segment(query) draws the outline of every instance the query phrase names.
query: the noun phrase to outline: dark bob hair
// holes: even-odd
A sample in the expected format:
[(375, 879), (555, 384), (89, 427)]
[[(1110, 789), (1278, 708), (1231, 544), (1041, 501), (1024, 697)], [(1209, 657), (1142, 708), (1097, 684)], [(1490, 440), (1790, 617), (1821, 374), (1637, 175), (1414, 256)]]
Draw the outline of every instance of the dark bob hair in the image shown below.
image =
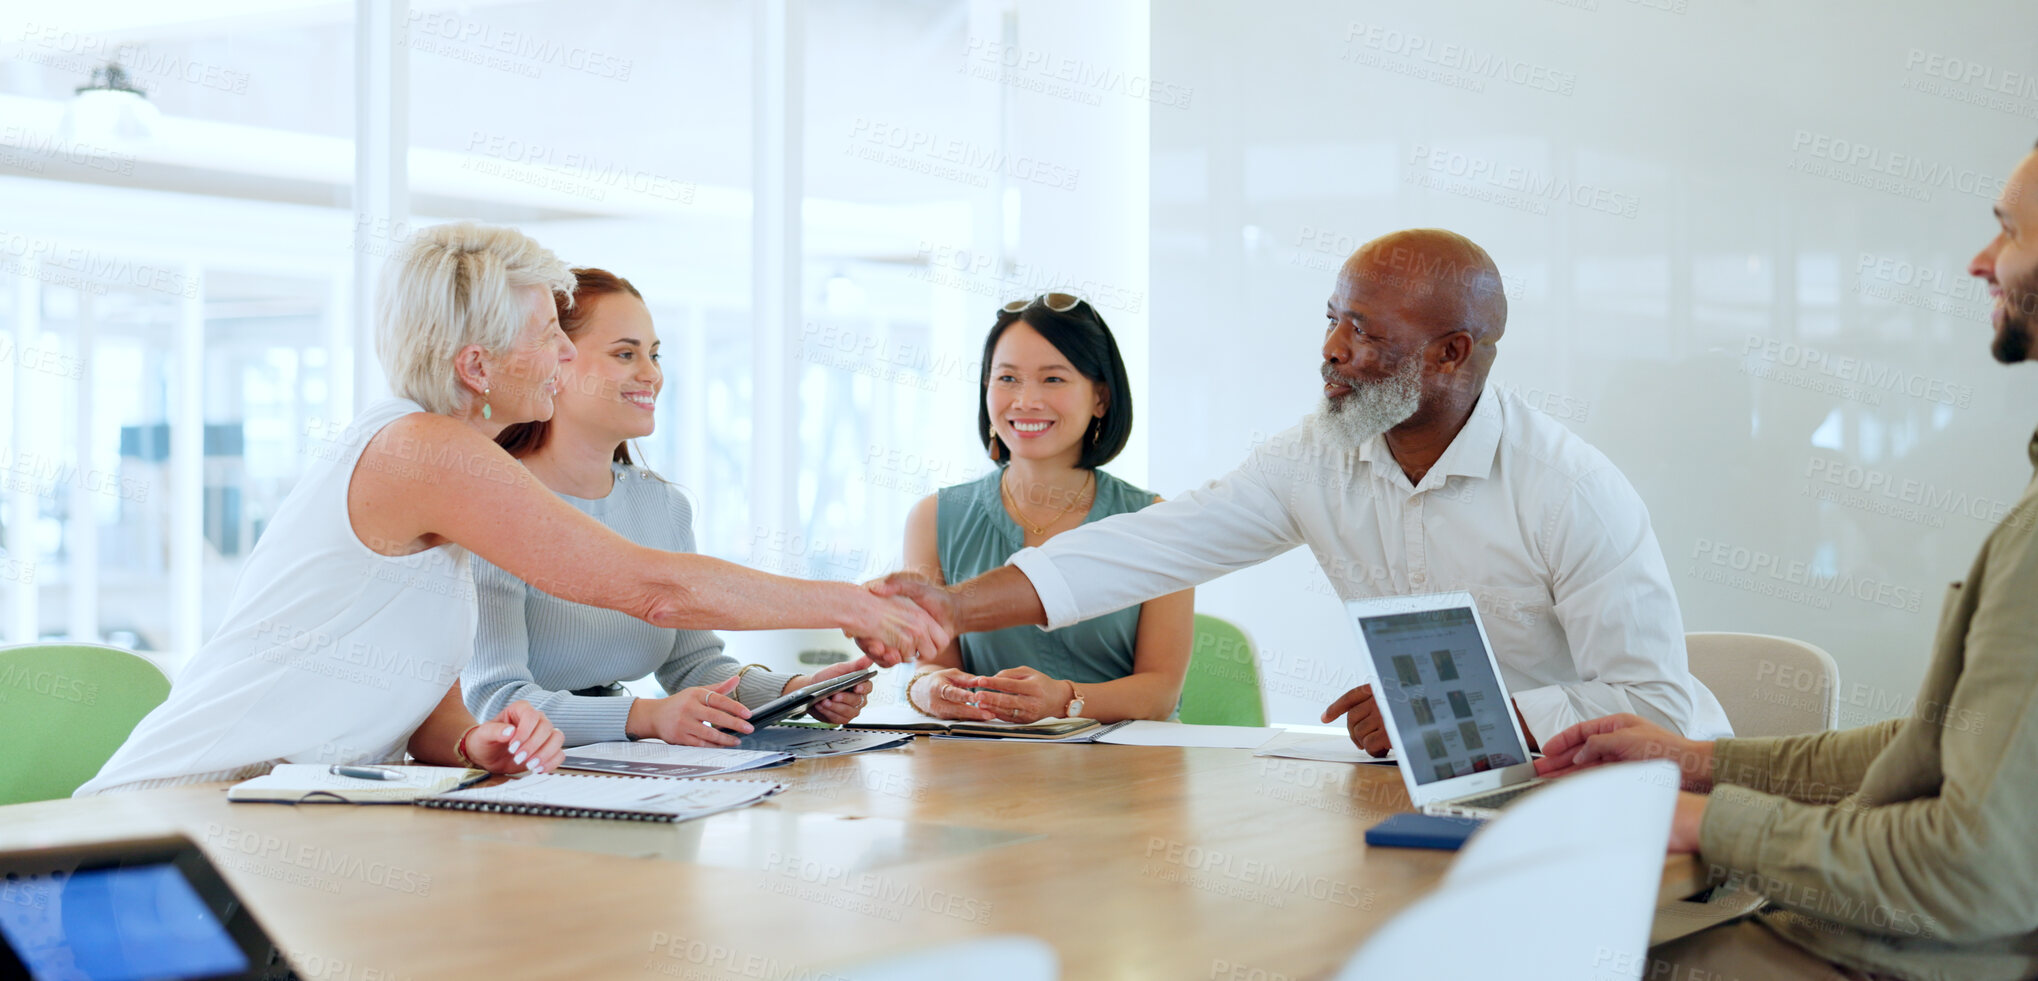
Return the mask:
[(1024, 322), (1049, 342), (1078, 373), (1105, 391), (1105, 413), (1085, 431), (1078, 467), (1092, 470), (1114, 459), (1127, 446), (1133, 423), (1133, 400), (1127, 373), (1120, 351), (1107, 325), (1091, 304), (1081, 299), (1062, 312), (1050, 308), (1042, 296), (1016, 311), (1001, 310), (985, 341), (981, 364), (979, 398), (979, 434), (991, 458), (1002, 464), (1010, 454), (993, 429), (987, 402), (995, 348), (1000, 338), (1013, 324)]

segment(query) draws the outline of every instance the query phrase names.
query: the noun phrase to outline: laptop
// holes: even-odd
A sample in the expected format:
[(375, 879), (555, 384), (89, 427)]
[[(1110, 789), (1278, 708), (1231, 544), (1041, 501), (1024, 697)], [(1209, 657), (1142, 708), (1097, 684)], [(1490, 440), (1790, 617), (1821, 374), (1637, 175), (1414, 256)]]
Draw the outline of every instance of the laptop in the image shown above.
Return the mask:
[(42, 981), (77, 978), (188, 981), (199, 979), (297, 979), (297, 972), (195, 843), (177, 836), (0, 853), (0, 978), (27, 978)]
[(1540, 787), (1522, 731), (1471, 594), (1464, 592), (1372, 598), (1347, 602), (1362, 650), (1372, 670), (1375, 698), (1399, 758), (1401, 772), (1413, 806), (1427, 814), (1489, 818), (1515, 798)]

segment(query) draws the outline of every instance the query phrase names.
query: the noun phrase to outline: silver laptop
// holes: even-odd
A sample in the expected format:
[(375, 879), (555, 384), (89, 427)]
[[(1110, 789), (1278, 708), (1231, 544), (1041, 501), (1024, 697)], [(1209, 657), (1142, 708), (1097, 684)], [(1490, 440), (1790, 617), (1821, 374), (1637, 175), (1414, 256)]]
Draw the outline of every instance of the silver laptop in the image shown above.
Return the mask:
[(1509, 695), (1498, 668), (1472, 596), (1467, 591), (1426, 595), (1372, 598), (1347, 602), (1361, 648), (1372, 668), (1375, 698), (1399, 758), (1399, 767), (1414, 807), (1429, 814), (1488, 817), (1517, 797), (1541, 786)]

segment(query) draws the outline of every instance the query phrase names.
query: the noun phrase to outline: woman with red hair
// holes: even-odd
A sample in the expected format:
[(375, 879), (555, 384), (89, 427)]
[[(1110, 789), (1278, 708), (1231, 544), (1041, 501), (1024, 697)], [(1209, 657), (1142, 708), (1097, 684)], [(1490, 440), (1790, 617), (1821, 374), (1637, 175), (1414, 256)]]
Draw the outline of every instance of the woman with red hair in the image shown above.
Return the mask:
[[(866, 657), (831, 666), (809, 677), (738, 668), (712, 630), (662, 628), (610, 610), (562, 600), (482, 561), (476, 571), (480, 610), (475, 654), (463, 677), (469, 710), (485, 714), (521, 700), (540, 708), (565, 737), (566, 746), (647, 737), (683, 745), (734, 746), (739, 740), (718, 730), (750, 731), (747, 709), (788, 691), (869, 666)], [(627, 441), (650, 435), (663, 380), (657, 331), (641, 293), (627, 281), (603, 269), (574, 269), (575, 293), (558, 299), (558, 321), (575, 348), (575, 358), (561, 369), (561, 388), (550, 420), (520, 423), (502, 430), (497, 441), (563, 500), (632, 542), (666, 551), (693, 552), (692, 508), (683, 492), (634, 460)], [(830, 696), (811, 711), (823, 720), (840, 723), (856, 716), (871, 685)], [(632, 698), (619, 683), (653, 673), (668, 695), (662, 698)]]

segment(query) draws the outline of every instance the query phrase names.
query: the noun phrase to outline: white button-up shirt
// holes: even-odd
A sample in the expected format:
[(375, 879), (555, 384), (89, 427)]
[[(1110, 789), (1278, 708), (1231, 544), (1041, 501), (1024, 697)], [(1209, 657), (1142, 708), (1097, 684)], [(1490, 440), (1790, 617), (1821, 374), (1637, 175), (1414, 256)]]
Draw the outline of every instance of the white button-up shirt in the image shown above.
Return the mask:
[(1158, 597), (1270, 559), (1296, 546), (1308, 545), (1342, 600), (1463, 590), (1474, 595), (1505, 680), (1531, 732), (1541, 742), (1579, 721), (1629, 711), (1696, 739), (1732, 735), (1719, 701), (1689, 672), (1680, 611), (1646, 508), (1635, 490), (1605, 456), (1553, 419), (1489, 385), (1456, 438), (1417, 485), (1412, 486), (1381, 436), (1357, 447), (1331, 448), (1305, 423), (1257, 446), (1241, 467), (1204, 487), (1157, 505), (1071, 530), (1010, 560), (1030, 579), (1044, 606), (1052, 629)]

